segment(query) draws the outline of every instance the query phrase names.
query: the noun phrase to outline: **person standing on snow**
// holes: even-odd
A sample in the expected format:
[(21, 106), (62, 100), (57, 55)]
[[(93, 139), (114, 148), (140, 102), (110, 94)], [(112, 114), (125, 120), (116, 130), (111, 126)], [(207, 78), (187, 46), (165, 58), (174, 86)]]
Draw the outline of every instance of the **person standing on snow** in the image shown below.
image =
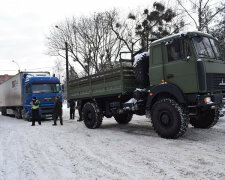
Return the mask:
[(74, 100), (70, 100), (70, 119), (74, 119), (75, 109), (75, 104)]
[(30, 126), (35, 126), (35, 120), (37, 120), (40, 126), (41, 124), (41, 122), (39, 114), (39, 105), (40, 103), (35, 96), (34, 98), (33, 96), (32, 100), (33, 101), (29, 104), (33, 106), (31, 107), (32, 111), (32, 125)]
[(56, 96), (54, 105), (53, 110), (53, 118), (54, 122), (53, 126), (56, 126), (57, 124), (56, 122), (59, 116), (60, 119), (60, 124), (63, 125), (62, 114), (62, 103), (59, 98), (59, 96)]

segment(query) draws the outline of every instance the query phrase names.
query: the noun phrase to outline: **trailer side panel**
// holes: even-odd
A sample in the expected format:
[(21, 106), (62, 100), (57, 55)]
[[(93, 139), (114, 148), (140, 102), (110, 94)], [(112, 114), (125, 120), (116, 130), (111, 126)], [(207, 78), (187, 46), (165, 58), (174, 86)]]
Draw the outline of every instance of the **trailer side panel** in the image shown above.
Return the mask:
[(23, 106), (22, 97), (22, 73), (19, 73), (10, 79), (5, 82), (1, 84), (0, 85), (0, 107), (8, 107)]

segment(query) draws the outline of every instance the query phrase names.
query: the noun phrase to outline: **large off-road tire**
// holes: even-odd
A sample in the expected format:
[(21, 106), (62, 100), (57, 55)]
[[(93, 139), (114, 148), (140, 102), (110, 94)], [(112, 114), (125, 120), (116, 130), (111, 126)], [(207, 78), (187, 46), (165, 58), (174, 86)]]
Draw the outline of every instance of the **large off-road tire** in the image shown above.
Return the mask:
[(83, 107), (82, 112), (82, 118), (86, 127), (92, 129), (98, 128), (100, 127), (102, 123), (102, 119), (103, 117), (101, 112), (96, 103), (91, 103), (90, 102), (86, 103)]
[(149, 81), (149, 56), (146, 54), (144, 54), (139, 61), (135, 64), (134, 69), (134, 74), (136, 79), (138, 83), (145, 87), (149, 85), (150, 84)]
[(166, 99), (162, 99), (158, 101), (154, 104), (152, 108), (151, 113), (152, 124), (154, 128), (158, 135), (164, 138), (170, 138), (175, 139), (183, 135), (186, 131), (188, 127), (189, 122), (189, 118), (188, 113), (186, 113), (182, 106), (178, 104), (175, 100), (167, 98)]
[(133, 114), (129, 113), (125, 113), (123, 114), (119, 114), (114, 116), (114, 117), (118, 124), (127, 124), (132, 120)]
[(207, 129), (212, 127), (218, 122), (219, 118), (219, 110), (217, 109), (209, 109), (209, 110), (201, 112), (201, 114), (195, 117), (191, 117), (190, 120), (190, 124), (196, 128), (200, 128)]

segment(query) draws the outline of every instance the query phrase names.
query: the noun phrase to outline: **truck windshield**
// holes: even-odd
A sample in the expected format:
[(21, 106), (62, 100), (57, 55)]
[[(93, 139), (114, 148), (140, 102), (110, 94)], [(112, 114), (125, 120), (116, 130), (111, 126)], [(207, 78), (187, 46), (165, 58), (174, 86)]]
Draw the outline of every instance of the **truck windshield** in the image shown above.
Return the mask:
[(215, 59), (219, 59), (222, 60), (222, 55), (220, 50), (219, 45), (217, 41), (211, 38), (200, 36), (195, 36), (197, 37), (193, 37), (193, 39), (194, 45), (199, 57), (203, 57)]
[(32, 88), (33, 93), (59, 93), (61, 89), (60, 86), (60, 84), (34, 84), (33, 83)]

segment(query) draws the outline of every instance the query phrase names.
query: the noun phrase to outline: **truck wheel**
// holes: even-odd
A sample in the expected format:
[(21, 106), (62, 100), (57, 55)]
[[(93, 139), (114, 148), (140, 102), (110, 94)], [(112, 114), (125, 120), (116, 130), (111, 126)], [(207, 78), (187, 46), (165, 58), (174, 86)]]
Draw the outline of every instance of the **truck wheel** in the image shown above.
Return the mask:
[(15, 116), (17, 119), (21, 119), (22, 117), (21, 113), (21, 109), (20, 108), (16, 108), (14, 111)]
[(100, 127), (102, 123), (102, 119), (103, 117), (97, 105), (98, 104), (87, 102), (89, 103), (87, 103), (83, 106), (82, 113), (82, 118), (84, 121), (85, 126), (88, 128), (93, 129), (98, 128)]
[(22, 118), (30, 122), (31, 120), (29, 116), (29, 112), (26, 108), (25, 113), (23, 109), (22, 111)]
[(119, 114), (114, 116), (114, 117), (118, 124), (127, 124), (132, 120), (133, 114), (129, 113), (125, 113), (123, 114)]
[(145, 54), (143, 55), (142, 55), (141, 59), (138, 61), (134, 67), (134, 74), (137, 81), (137, 82), (146, 87), (147, 86), (150, 84), (149, 81), (149, 56)]
[(174, 139), (179, 137), (183, 135), (186, 131), (188, 127), (189, 121), (189, 117), (187, 113), (184, 110), (176, 101), (172, 99), (166, 98), (167, 99), (162, 99), (156, 102), (153, 106), (151, 112), (152, 122), (154, 129), (158, 134), (160, 136), (164, 138), (170, 138)]
[(190, 123), (193, 127), (197, 128), (201, 128), (205, 129), (213, 127), (218, 121), (219, 119), (219, 110), (217, 109), (213, 110), (215, 109), (210, 109), (210, 110), (203, 112), (198, 116), (194, 117), (191, 117), (190, 119)]

